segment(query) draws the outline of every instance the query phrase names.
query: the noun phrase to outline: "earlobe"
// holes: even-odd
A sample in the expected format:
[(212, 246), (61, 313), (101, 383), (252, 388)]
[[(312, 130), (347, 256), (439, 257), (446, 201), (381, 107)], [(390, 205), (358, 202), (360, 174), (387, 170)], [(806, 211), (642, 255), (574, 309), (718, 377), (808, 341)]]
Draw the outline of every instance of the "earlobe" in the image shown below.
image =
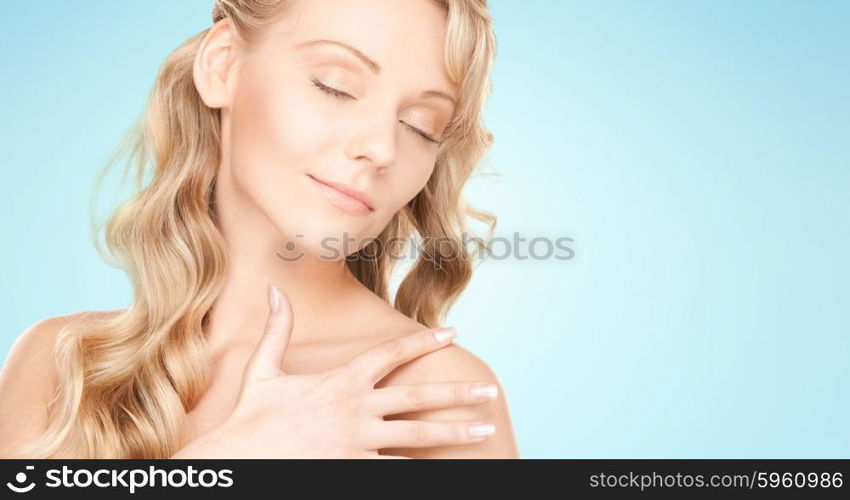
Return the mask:
[(209, 30), (200, 44), (193, 63), (193, 79), (197, 90), (202, 99), (207, 106), (214, 109), (228, 107), (230, 100), (233, 74), (231, 70), (235, 59), (235, 47), (231, 29), (226, 19), (218, 22)]

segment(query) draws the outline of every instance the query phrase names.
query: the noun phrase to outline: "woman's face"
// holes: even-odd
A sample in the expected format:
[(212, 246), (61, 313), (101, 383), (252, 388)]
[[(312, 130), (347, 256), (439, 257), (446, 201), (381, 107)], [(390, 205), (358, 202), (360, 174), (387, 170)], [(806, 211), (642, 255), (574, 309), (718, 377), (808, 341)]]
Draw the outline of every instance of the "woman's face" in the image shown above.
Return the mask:
[[(235, 189), (261, 211), (288, 241), (295, 241), (298, 251), (336, 258), (355, 252), (384, 229), (392, 217), (422, 189), (433, 172), (439, 140), (453, 112), (456, 89), (445, 71), (443, 58), (446, 12), (433, 0), (304, 0), (295, 2), (293, 11), (271, 28), (269, 36), (249, 51), (240, 53), (231, 107), (221, 116), (228, 121), (230, 171)], [(333, 183), (361, 192), (368, 202), (363, 204), (324, 184)]]

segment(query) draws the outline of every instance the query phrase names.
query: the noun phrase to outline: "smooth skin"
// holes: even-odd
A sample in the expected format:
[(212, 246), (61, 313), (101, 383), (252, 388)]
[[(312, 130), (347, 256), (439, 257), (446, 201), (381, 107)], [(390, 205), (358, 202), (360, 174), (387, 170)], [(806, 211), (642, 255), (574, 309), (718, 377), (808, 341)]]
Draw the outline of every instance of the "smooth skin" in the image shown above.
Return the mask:
[(448, 345), (453, 341), (456, 333), (444, 330), (450, 336), (438, 338), (439, 329), (430, 329), (383, 342), (339, 367), (316, 374), (285, 374), (280, 368), (292, 330), (293, 314), (286, 295), (271, 289), (270, 312), (264, 335), (246, 366), (236, 408), (222, 425), (202, 435), (175, 454), (172, 458), (406, 458), (410, 457), (379, 454), (377, 450), (392, 447), (428, 447), (465, 444), (483, 441), (489, 434), (471, 434), (469, 428), (485, 422), (437, 422), (398, 420), (386, 421), (383, 416), (418, 410), (480, 403), (492, 399), (496, 394), (477, 396), (471, 391), (476, 384), (468, 382), (424, 383), (374, 389), (375, 384), (400, 364)]
[[(214, 202), (230, 261), (224, 285), (210, 312), (205, 334), (212, 363), (210, 384), (195, 406), (187, 411), (187, 430), (183, 447), (230, 421), (244, 394), (266, 394), (263, 389), (242, 390), (245, 369), (263, 338), (269, 316), (268, 285), (272, 284), (285, 294), (295, 315), (280, 369), (286, 376), (328, 374), (386, 342), (410, 338), (428, 328), (392, 307), (350, 275), (343, 258), (383, 230), (394, 215), (422, 189), (435, 168), (437, 148), (419, 132), (438, 139), (452, 114), (457, 93), (444, 68), (445, 13), (431, 0), (295, 0), (295, 11), (270, 27), (267, 36), (250, 50), (238, 43), (225, 19), (212, 27), (200, 45), (193, 69), (195, 85), (206, 106), (221, 109), (222, 151)], [(490, 365), (455, 341), (398, 365), (377, 383), (373, 390), (424, 384), (488, 382), (498, 386), (498, 398), (484, 403), (420, 408), (384, 416), (385, 422), (400, 420), (463, 424), (482, 421), (495, 425), (495, 434), (479, 442), (422, 447), (385, 441), (378, 454), (416, 458), (519, 458), (504, 389)], [(56, 333), (65, 323), (115, 311), (99, 311), (47, 318), (33, 325), (18, 339), (0, 375), (0, 445), (41, 433), (46, 420), (46, 406), (57, 380), (50, 354)], [(369, 195), (375, 210), (367, 215), (350, 215), (329, 202), (308, 175), (347, 185)], [(371, 394), (356, 377), (346, 390), (330, 382), (313, 386), (333, 394)], [(328, 437), (373, 432), (360, 424), (369, 421), (348, 415), (350, 427), (328, 428)], [(355, 444), (337, 443), (337, 450), (367, 450), (380, 440), (369, 438)], [(331, 39), (357, 49), (380, 68), (375, 68), (338, 44), (314, 41)], [(296, 402), (293, 395), (287, 403), (265, 408), (271, 416)], [(286, 441), (282, 435), (279, 442), (257, 438), (258, 454), (268, 453), (266, 444)], [(299, 382), (270, 382), (256, 387), (295, 387)], [(419, 401), (428, 397), (406, 389), (396, 389)], [(260, 408), (237, 411), (236, 415), (263, 414)], [(306, 410), (291, 417), (300, 420), (312, 415)], [(331, 96), (321, 86), (345, 93)], [(449, 99), (426, 91), (444, 92)], [(279, 398), (261, 397), (271, 404)], [(251, 454), (249, 448), (232, 452)]]

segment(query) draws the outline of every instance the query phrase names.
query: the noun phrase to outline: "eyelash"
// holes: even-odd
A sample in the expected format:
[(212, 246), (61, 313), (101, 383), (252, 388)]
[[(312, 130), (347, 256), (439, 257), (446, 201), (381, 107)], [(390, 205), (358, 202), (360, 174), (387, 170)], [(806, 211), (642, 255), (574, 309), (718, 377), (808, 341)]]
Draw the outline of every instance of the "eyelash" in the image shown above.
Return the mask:
[[(353, 97), (348, 94), (325, 85), (315, 79), (311, 79), (312, 83), (321, 91), (326, 94), (339, 98), (353, 99)], [(403, 122), (401, 122), (412, 131), (423, 138), (427, 142), (433, 144), (440, 144), (440, 141), (433, 139), (423, 132)]]

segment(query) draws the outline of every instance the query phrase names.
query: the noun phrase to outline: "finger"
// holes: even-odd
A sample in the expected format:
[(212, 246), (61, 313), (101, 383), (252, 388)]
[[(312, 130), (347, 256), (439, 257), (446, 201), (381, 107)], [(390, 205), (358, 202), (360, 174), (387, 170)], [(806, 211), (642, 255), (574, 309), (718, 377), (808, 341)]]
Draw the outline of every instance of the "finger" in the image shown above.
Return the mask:
[[(343, 365), (367, 382), (373, 385), (383, 378), (398, 366), (424, 354), (453, 343), (457, 333), (453, 327), (429, 329), (382, 342), (348, 361)], [(447, 336), (437, 340), (436, 334)]]
[(268, 289), (269, 307), (269, 313), (265, 327), (264, 333), (246, 365), (244, 377), (250, 380), (256, 380), (273, 376), (283, 373), (280, 367), (290, 340), (293, 323), (293, 313), (290, 301), (285, 294), (270, 284)]
[(364, 397), (363, 402), (368, 411), (374, 415), (381, 416), (422, 410), (480, 403), (492, 400), (498, 395), (498, 387), (494, 384), (474, 382), (444, 382), (442, 383), (422, 383), (418, 384), (384, 387), (372, 391)]
[(382, 420), (371, 424), (376, 426), (375, 431), (368, 434), (373, 442), (368, 443), (370, 448), (380, 449), (385, 448), (408, 448), (459, 445), (482, 441), (495, 431), (495, 426), (486, 422), (476, 421), (440, 422), (405, 420)]

